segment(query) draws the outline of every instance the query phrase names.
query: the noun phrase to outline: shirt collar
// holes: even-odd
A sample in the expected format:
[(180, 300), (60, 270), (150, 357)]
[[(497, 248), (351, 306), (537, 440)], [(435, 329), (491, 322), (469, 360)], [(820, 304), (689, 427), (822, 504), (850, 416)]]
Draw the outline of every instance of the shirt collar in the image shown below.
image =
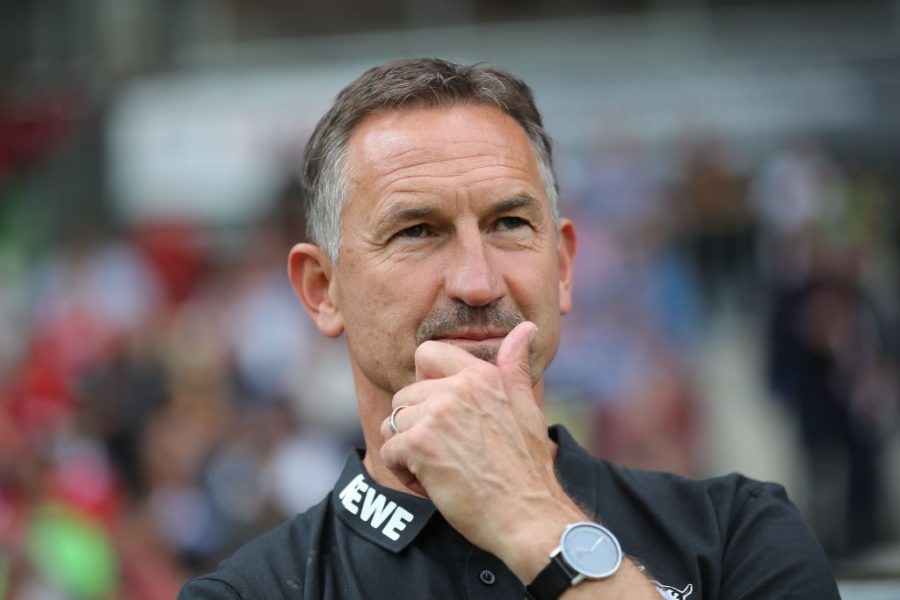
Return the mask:
[(561, 425), (554, 425), (549, 428), (549, 436), (558, 446), (558, 451), (555, 463), (555, 467), (559, 481), (567, 493), (581, 506), (596, 507), (598, 500), (598, 484), (594, 458), (576, 442), (566, 428)]
[(427, 499), (397, 491), (380, 485), (369, 475), (362, 463), (362, 450), (352, 450), (349, 455), (343, 470), (331, 495), (332, 507), (343, 523), (357, 534), (385, 549), (398, 553), (410, 544), (424, 527), (435, 511), (433, 503)]
[[(430, 500), (381, 486), (368, 474), (362, 462), (363, 451), (358, 449), (350, 451), (342, 473), (331, 495), (332, 507), (343, 523), (360, 536), (387, 550), (398, 553), (414, 541), (436, 510)], [(590, 466), (591, 458), (561, 425), (555, 425), (549, 428), (549, 435), (559, 446), (555, 465), (558, 476), (566, 492), (580, 504), (594, 507), (597, 491), (594, 479), (594, 471)]]

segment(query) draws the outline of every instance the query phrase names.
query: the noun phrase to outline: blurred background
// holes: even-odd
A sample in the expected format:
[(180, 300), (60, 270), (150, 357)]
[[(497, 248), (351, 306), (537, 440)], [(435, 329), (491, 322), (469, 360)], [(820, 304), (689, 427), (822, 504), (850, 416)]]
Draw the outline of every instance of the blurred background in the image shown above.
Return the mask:
[(3, 0), (0, 4), (0, 599), (172, 599), (186, 578), (211, 569), (245, 540), (316, 502), (331, 488), (349, 447), (361, 443), (345, 348), (316, 334), (293, 296), (285, 276), (287, 251), (304, 237), (302, 201), (295, 179), (307, 136), (339, 89), (371, 65), (402, 56), (438, 56), (466, 63), (483, 61), (512, 70), (532, 85), (555, 143), (565, 211), (579, 226), (575, 311), (565, 319), (561, 353), (548, 373), (548, 418), (565, 423), (592, 452), (623, 464), (702, 477), (736, 471), (785, 484), (831, 557), (845, 598), (900, 598), (900, 420), (898, 416), (898, 265), (900, 236), (900, 1), (867, 2), (495, 0)]

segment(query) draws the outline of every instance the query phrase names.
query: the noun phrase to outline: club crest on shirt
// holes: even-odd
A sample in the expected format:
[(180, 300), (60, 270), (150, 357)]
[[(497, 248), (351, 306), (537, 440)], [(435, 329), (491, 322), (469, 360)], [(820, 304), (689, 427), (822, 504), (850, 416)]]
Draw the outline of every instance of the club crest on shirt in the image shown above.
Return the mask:
[(688, 598), (693, 593), (693, 587), (690, 583), (680, 590), (674, 587), (664, 585), (656, 581), (651, 582), (655, 585), (661, 597), (667, 600), (682, 600)]

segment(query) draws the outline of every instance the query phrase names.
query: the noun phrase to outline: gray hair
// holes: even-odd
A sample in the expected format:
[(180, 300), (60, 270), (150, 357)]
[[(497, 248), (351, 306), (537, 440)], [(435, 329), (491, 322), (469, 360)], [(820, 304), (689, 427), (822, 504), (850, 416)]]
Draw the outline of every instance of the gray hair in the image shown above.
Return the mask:
[(302, 174), (302, 186), (307, 207), (307, 233), (312, 242), (320, 246), (333, 263), (337, 261), (341, 242), (340, 224), (343, 209), (350, 192), (346, 156), (347, 141), (356, 125), (372, 112), (393, 109), (447, 107), (465, 103), (482, 104), (497, 107), (516, 120), (525, 130), (537, 160), (554, 221), (559, 222), (558, 187), (553, 169), (551, 141), (545, 130), (531, 90), (525, 82), (508, 72), (481, 64), (465, 66), (434, 58), (398, 60), (370, 69), (342, 90), (337, 96), (334, 104), (318, 123), (307, 145)]

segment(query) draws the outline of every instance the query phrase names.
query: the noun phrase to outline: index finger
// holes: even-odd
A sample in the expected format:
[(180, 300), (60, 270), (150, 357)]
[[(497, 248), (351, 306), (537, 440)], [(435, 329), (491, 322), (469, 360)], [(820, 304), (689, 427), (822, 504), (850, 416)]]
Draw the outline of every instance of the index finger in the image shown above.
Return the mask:
[(427, 341), (418, 346), (414, 356), (416, 371), (416, 380), (435, 379), (451, 376), (460, 372), (469, 366), (483, 361), (467, 351), (450, 343), (434, 341)]

